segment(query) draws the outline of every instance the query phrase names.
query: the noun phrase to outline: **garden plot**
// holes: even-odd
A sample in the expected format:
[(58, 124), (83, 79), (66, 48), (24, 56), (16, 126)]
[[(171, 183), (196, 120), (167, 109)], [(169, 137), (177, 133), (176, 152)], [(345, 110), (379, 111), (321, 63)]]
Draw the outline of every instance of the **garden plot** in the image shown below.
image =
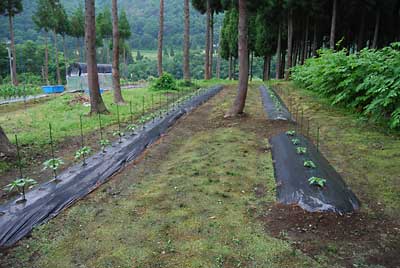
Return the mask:
[(318, 150), (306, 137), (299, 135), (294, 131), (287, 131), (271, 138), (270, 142), (272, 146), (272, 154), (274, 161), (275, 176), (277, 183), (277, 193), (279, 202), (285, 204), (294, 204), (298, 205), (305, 210), (311, 212), (333, 212), (341, 214), (353, 212), (360, 208), (360, 204), (357, 198), (354, 194), (347, 186), (341, 177)]
[(31, 191), (26, 194), (26, 202), (18, 204), (15, 200), (0, 207), (0, 246), (10, 246), (16, 242), (32, 230), (32, 228), (54, 217), (61, 211), (86, 195), (108, 180), (108, 178), (142, 153), (144, 149), (155, 141), (171, 126), (182, 116), (209, 99), (219, 92), (223, 86), (218, 86), (207, 90), (199, 95), (195, 95), (184, 103), (175, 107), (164, 115), (160, 113), (160, 117), (154, 118), (147, 123), (143, 125), (141, 131), (136, 135), (133, 134), (126, 136), (119, 135), (119, 141), (115, 142), (112, 147), (87, 159), (83, 156), (84, 162), (84, 166), (80, 165), (75, 165), (58, 176), (58, 183), (54, 182), (43, 183)]
[(267, 89), (264, 85), (259, 88), (264, 108), (265, 111), (270, 121), (271, 120), (272, 120), (294, 121), (294, 120), (290, 113), (283, 102), (280, 98), (272, 89), (268, 88)]

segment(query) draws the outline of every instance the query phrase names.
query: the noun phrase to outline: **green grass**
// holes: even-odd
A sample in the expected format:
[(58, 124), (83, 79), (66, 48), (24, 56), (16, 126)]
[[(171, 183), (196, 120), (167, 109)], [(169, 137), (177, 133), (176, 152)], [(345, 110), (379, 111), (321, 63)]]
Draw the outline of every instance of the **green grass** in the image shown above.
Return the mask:
[(387, 128), (378, 125), (368, 124), (363, 121), (355, 114), (347, 109), (329, 105), (328, 100), (324, 99), (309, 91), (298, 88), (291, 83), (277, 82), (271, 83), (284, 90), (284, 98), (288, 104), (287, 91), (296, 105), (304, 110), (305, 117), (311, 119), (311, 131), (314, 138), (317, 124), (321, 126), (321, 150), (333, 165), (344, 177), (347, 183), (361, 200), (363, 204), (363, 208), (368, 210), (369, 207), (384, 207), (385, 212), (393, 216), (400, 216), (400, 179), (399, 175), (400, 157), (400, 134), (392, 131), (388, 132)]
[[(55, 98), (47, 102), (31, 106), (26, 109), (20, 103), (20, 109), (9, 109), (12, 111), (7, 111), (7, 106), (1, 107), (0, 124), (8, 135), (11, 140), (14, 140), (14, 134), (18, 134), (19, 138), (21, 144), (29, 144), (42, 145), (48, 143), (48, 126), (51, 122), (53, 129), (53, 136), (56, 141), (61, 141), (64, 137), (77, 136), (80, 134), (80, 125), (79, 121), (80, 115), (88, 115), (90, 108), (84, 106), (80, 103), (76, 104), (70, 104), (76, 95), (66, 94)], [(128, 122), (130, 119), (130, 107), (129, 102), (132, 102), (134, 118), (140, 117), (142, 113), (143, 99), (144, 103), (145, 113), (152, 109), (159, 109), (160, 103), (165, 106), (166, 104), (166, 97), (164, 93), (154, 92), (146, 88), (141, 88), (132, 90), (123, 90), (123, 96), (128, 105), (119, 106), (120, 118), (122, 122)], [(117, 106), (113, 104), (113, 99), (112, 92), (105, 92), (103, 97), (110, 114), (101, 116), (104, 127), (117, 123)], [(83, 116), (83, 126), (84, 134), (96, 130), (99, 126), (98, 117)], [(190, 88), (183, 89), (188, 92)], [(152, 95), (153, 97), (153, 107), (152, 104)]]
[[(64, 267), (139, 267), (143, 268), (156, 267), (272, 267), (320, 267), (316, 263), (292, 247), (288, 242), (270, 237), (265, 232), (262, 223), (257, 220), (266, 205), (274, 203), (275, 193), (272, 160), (269, 152), (259, 148), (265, 148), (265, 141), (251, 131), (243, 130), (238, 123), (234, 126), (197, 130), (191, 130), (191, 126), (176, 131), (182, 135), (176, 137), (171, 133), (166, 145), (162, 144), (153, 148), (148, 154), (147, 160), (126, 171), (77, 205), (74, 206), (52, 221), (34, 230), (31, 238), (23, 241), (4, 258), (4, 264), (10, 267)], [(210, 109), (205, 119), (203, 113), (200, 121), (207, 122), (215, 118), (215, 112), (220, 112), (221, 106), (233, 102), (230, 96), (222, 102), (217, 98), (217, 110)], [(258, 105), (249, 109), (249, 113), (257, 109), (262, 114), (257, 91), (253, 90), (249, 101)], [(255, 197), (255, 187), (265, 185), (266, 191), (264, 196)], [(160, 146), (168, 146), (160, 152)]]

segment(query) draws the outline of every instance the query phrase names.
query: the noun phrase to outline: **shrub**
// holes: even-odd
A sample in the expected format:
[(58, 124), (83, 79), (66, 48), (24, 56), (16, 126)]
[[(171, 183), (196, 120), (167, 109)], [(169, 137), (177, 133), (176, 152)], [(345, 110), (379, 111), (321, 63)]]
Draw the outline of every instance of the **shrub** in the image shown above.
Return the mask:
[(330, 50), (319, 50), (319, 57), (308, 59), (304, 65), (293, 68), (293, 79), (295, 83), (322, 96), (327, 97), (333, 105), (341, 105), (355, 110), (359, 112), (363, 115), (376, 121), (387, 121), (387, 126), (393, 129), (400, 129), (400, 59), (400, 43), (395, 43), (391, 46), (378, 50), (365, 49), (356, 54), (347, 55), (347, 51), (345, 50), (334, 52)]
[(178, 90), (177, 89), (177, 87), (175, 78), (170, 74), (165, 72), (162, 76), (158, 78), (153, 82), (152, 87), (153, 90), (162, 91)]

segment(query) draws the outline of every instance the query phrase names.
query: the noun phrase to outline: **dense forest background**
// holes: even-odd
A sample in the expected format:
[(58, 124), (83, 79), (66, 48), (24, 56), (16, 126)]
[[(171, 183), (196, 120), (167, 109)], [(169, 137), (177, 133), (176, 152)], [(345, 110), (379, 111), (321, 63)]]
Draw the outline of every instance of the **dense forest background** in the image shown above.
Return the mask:
[[(120, 10), (124, 10), (127, 14), (128, 20), (131, 27), (132, 35), (129, 40), (129, 44), (132, 50), (153, 50), (157, 48), (157, 38), (159, 23), (159, 0), (120, 0), (119, 3)], [(183, 5), (181, 0), (167, 0), (165, 3), (165, 47), (172, 48), (181, 48), (183, 45)], [(29, 40), (39, 43), (43, 41), (43, 36), (39, 34), (33, 22), (32, 17), (36, 8), (36, 1), (28, 0), (24, 0), (23, 5), (24, 11), (15, 16), (15, 38), (17, 44)], [(200, 14), (191, 8), (191, 45), (192, 49), (204, 48), (205, 36), (205, 16)], [(80, 0), (61, 0), (69, 15), (79, 6)], [(102, 11), (105, 7), (110, 7), (112, 1), (106, 0), (96, 0), (96, 8), (98, 12)], [(9, 31), (8, 27), (0, 27), (0, 41), (9, 37)], [(222, 21), (222, 16), (216, 16), (215, 23), (215, 30), (216, 40), (218, 40), (218, 30)], [(0, 25), (4, 26), (8, 25), (7, 17), (0, 17)], [(75, 44), (73, 38), (67, 38), (67, 46), (72, 48)]]

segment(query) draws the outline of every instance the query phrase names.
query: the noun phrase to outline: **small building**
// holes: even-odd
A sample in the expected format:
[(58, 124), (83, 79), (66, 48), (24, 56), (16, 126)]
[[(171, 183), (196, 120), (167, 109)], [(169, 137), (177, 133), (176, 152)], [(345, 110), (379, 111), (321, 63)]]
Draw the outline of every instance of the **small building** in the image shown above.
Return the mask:
[[(66, 76), (67, 83), (67, 87), (68, 91), (83, 91), (88, 90), (87, 63), (74, 63), (69, 66), (67, 73), (67, 78)], [(97, 65), (100, 88), (105, 90), (112, 89), (112, 64), (99, 64)]]

